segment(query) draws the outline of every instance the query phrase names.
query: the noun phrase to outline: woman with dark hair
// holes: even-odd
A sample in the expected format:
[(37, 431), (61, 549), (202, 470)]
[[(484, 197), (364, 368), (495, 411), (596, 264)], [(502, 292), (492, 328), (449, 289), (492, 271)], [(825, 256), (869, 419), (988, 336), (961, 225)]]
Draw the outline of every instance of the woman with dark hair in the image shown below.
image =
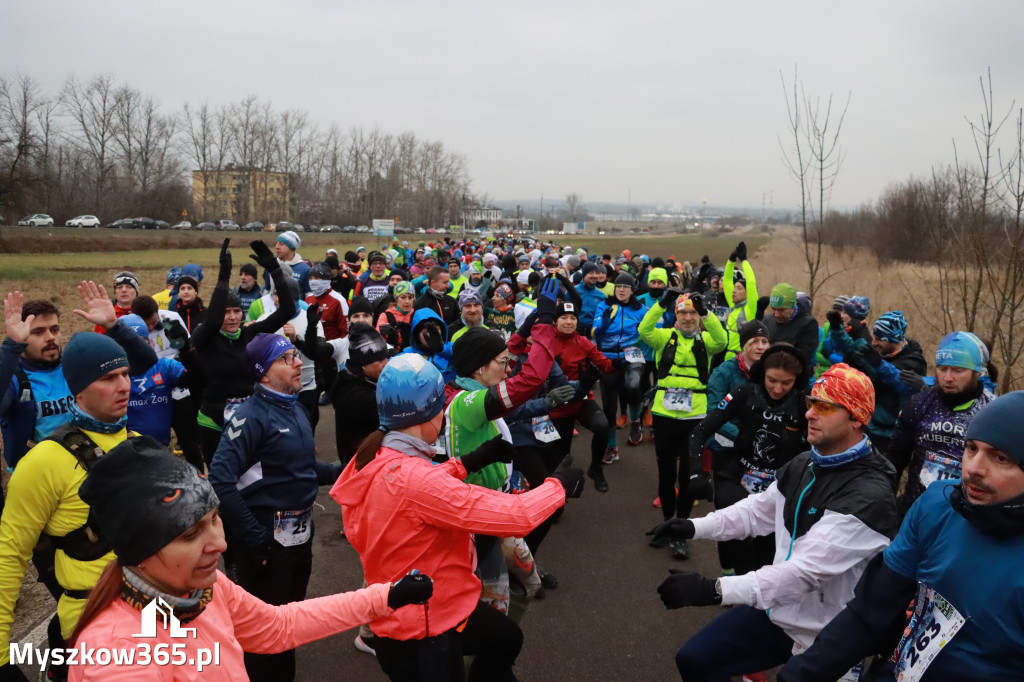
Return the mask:
[(190, 334), (205, 320), (205, 307), (202, 299), (198, 294), (200, 284), (193, 276), (185, 275), (179, 279), (177, 287), (177, 299), (173, 311), (177, 313), (184, 322)]
[[(690, 439), (691, 458), (700, 453), (705, 441), (729, 421), (738, 420), (739, 427), (733, 448), (720, 454), (714, 462), (714, 497), (716, 509), (728, 507), (753, 494), (763, 491), (775, 481), (775, 471), (805, 449), (806, 427), (804, 398), (811, 371), (796, 348), (787, 343), (776, 343), (768, 348), (750, 370), (750, 381), (729, 392), (692, 432)], [(724, 575), (740, 575), (755, 570), (773, 561), (775, 548), (774, 535), (719, 542), (719, 555)]]
[[(238, 586), (217, 569), (218, 560), (227, 545), (218, 511), (219, 501), (210, 483), (186, 462), (175, 457), (151, 437), (131, 438), (96, 460), (80, 490), (81, 499), (88, 504), (104, 541), (111, 546), (117, 558), (107, 565), (91, 595), (70, 642), (74, 648), (135, 651), (134, 664), (100, 665), (70, 667), (70, 680), (247, 680), (242, 652), (274, 653), (335, 634), (413, 603), (424, 603), (433, 593), (432, 581), (424, 575), (407, 576), (391, 584), (375, 584), (360, 590), (277, 606), (267, 605)], [(144, 659), (136, 638), (140, 632), (148, 636), (150, 661)], [(160, 665), (158, 654), (163, 648), (175, 666)], [(157, 609), (170, 617), (163, 623), (146, 612)]]

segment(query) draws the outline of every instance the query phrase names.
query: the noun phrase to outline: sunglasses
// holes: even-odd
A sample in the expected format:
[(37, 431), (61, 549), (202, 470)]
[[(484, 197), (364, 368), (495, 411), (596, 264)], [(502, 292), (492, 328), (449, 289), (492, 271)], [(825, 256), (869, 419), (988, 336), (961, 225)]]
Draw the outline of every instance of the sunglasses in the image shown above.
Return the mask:
[(846, 409), (845, 407), (837, 403), (809, 396), (805, 396), (805, 404), (807, 409), (813, 409), (819, 416), (828, 416), (833, 414), (840, 409)]

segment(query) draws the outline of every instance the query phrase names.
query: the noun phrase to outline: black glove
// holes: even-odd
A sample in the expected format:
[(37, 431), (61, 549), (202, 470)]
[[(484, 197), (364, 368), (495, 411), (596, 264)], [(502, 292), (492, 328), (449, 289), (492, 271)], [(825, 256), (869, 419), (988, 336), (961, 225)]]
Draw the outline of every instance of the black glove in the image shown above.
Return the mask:
[(860, 349), (859, 354), (869, 366), (876, 368), (882, 364), (882, 357), (874, 347), (870, 345), (867, 345)]
[(841, 314), (837, 311), (833, 309), (828, 311), (826, 315), (827, 320), (830, 326), (830, 331), (845, 329), (842, 319)]
[(27, 676), (23, 673), (19, 667), (11, 663), (7, 663), (0, 667), (0, 682), (29, 682)]
[(925, 388), (926, 384), (923, 377), (912, 370), (906, 369), (900, 371), (900, 381), (906, 385), (912, 388), (915, 392), (919, 392)]
[(477, 472), (496, 462), (511, 463), (515, 450), (514, 446), (500, 437), (499, 435), (487, 441), (471, 452), (460, 458), (468, 473)]
[(659, 594), (664, 605), (669, 609), (674, 609), (686, 606), (703, 606), (721, 604), (722, 599), (716, 588), (716, 581), (698, 573), (669, 569), (670, 576), (658, 587)]
[(306, 311), (306, 320), (307, 324), (303, 341), (307, 350), (307, 356), (315, 348), (318, 340), (318, 326), (321, 320), (321, 313), (318, 305), (314, 304), (309, 306)]
[(569, 402), (575, 398), (576, 390), (573, 386), (568, 384), (553, 388), (548, 391), (545, 398), (549, 408), (554, 408)]
[(572, 466), (573, 461), (571, 455), (567, 455), (552, 474), (551, 476), (559, 481), (562, 485), (565, 491), (566, 498), (579, 498), (584, 488), (584, 472), (580, 469)]
[(705, 317), (708, 313), (708, 308), (706, 307), (704, 299), (702, 295), (698, 293), (693, 293), (689, 299), (693, 305), (695, 310), (700, 317)]
[(657, 525), (644, 535), (653, 536), (651, 542), (656, 543), (665, 538), (679, 540), (685, 540), (692, 539), (695, 534), (695, 528), (694, 524), (691, 520), (673, 517)]
[(250, 242), (250, 246), (255, 254), (248, 256), (264, 269), (271, 274), (280, 269), (280, 265), (276, 257), (268, 246), (262, 240), (254, 240)]
[(747, 247), (744, 241), (741, 241), (737, 246), (735, 251), (737, 258), (739, 262), (746, 261), (747, 259)]
[(730, 262), (734, 262), (738, 260), (737, 250), (733, 250), (730, 254), (728, 259)]
[(232, 272), (232, 256), (228, 249), (230, 238), (225, 238), (222, 245), (219, 256), (219, 272), (218, 281), (229, 282)]
[(536, 323), (547, 324), (553, 324), (555, 320), (554, 314), (557, 306), (557, 298), (559, 290), (559, 283), (556, 277), (552, 276), (548, 276), (541, 283), (537, 300), (537, 316)]
[(417, 573), (405, 576), (391, 586), (387, 600), (388, 608), (397, 609), (410, 604), (425, 604), (433, 595), (433, 580), (425, 575)]
[(400, 340), (400, 334), (397, 328), (389, 324), (385, 323), (378, 330), (387, 343), (397, 348), (401, 345)]
[(702, 470), (697, 470), (690, 478), (687, 489), (687, 494), (695, 499), (713, 500), (713, 487), (710, 478), (710, 474)]
[(674, 312), (674, 308), (676, 300), (683, 292), (677, 287), (672, 287), (666, 288), (660, 300), (660, 305), (667, 310), (670, 310)]
[(517, 331), (520, 337), (524, 339), (529, 338), (532, 328), (537, 321), (538, 315), (538, 310), (534, 309), (531, 313), (528, 314), (523, 323)]
[(600, 372), (595, 366), (585, 361), (581, 361), (578, 365), (578, 377), (580, 385), (580, 391), (586, 395), (590, 390), (600, 377)]
[(185, 347), (188, 339), (188, 333), (185, 327), (177, 319), (169, 319), (163, 322), (163, 326), (164, 332), (172, 349), (180, 350)]

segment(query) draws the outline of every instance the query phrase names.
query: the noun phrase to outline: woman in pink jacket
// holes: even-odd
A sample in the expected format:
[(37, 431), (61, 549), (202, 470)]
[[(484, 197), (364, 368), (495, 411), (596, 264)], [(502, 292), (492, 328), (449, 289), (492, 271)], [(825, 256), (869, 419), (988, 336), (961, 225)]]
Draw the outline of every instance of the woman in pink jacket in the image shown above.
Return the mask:
[(567, 496), (578, 496), (583, 486), (583, 471), (563, 466), (548, 480), (526, 493), (511, 495), (462, 482), (467, 475), (497, 461), (511, 462), (514, 447), (497, 437), (458, 459), (436, 456), (433, 446), (443, 428), (445, 388), (440, 372), (418, 354), (401, 354), (390, 361), (378, 378), (376, 398), (382, 428), (366, 439), (330, 493), (341, 506), (348, 538), (360, 556), (367, 582), (372, 583), (421, 571), (434, 578), (434, 596), (423, 605), (382, 615), (369, 622), (376, 639), (376, 657), (384, 672), (394, 681), (464, 682), (463, 655), (476, 656), (467, 676), (470, 682), (515, 680), (512, 668), (523, 642), (520, 627), (504, 614), (480, 602), (481, 582), (474, 573), (476, 561), (472, 532), (502, 537), (526, 535), (563, 505)]
[(376, 618), (386, 617), (407, 604), (425, 602), (432, 593), (432, 582), (424, 575), (408, 576), (392, 584), (372, 584), (364, 589), (278, 606), (268, 605), (237, 586), (216, 568), (226, 544), (212, 485), (190, 465), (171, 454), (151, 437), (128, 439), (94, 462), (79, 495), (91, 507), (90, 519), (118, 557), (105, 570), (91, 594), (70, 645), (79, 651), (70, 669), (69, 680), (246, 680), (243, 652), (276, 653), (340, 632)]

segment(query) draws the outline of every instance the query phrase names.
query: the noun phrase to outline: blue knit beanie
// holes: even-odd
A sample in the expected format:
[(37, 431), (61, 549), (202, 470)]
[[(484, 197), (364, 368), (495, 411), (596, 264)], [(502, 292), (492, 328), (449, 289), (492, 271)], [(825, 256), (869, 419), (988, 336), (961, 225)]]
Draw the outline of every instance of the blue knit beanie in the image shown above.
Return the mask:
[(295, 348), (285, 336), (266, 333), (260, 333), (247, 344), (245, 350), (246, 360), (249, 367), (250, 373), (255, 381), (260, 381), (275, 360), (285, 353)]
[(62, 357), (62, 371), (71, 393), (76, 396), (96, 380), (114, 370), (128, 366), (128, 360), (124, 349), (108, 336), (93, 332), (78, 332), (71, 337), (64, 350)]
[(978, 440), (998, 449), (1016, 461), (1019, 465), (1024, 466), (1024, 418), (1024, 391), (1018, 390), (1001, 396), (980, 409), (969, 425), (965, 435), (965, 440)]
[(195, 278), (196, 281), (201, 283), (203, 280), (203, 270), (200, 265), (193, 263), (189, 263), (181, 268), (181, 276), (189, 276)]
[(893, 343), (900, 343), (905, 339), (905, 335), (907, 324), (903, 312), (898, 310), (887, 312), (878, 318), (873, 327), (873, 335), (881, 340)]
[(390, 430), (400, 429), (428, 422), (444, 409), (445, 399), (444, 381), (439, 370), (417, 353), (403, 353), (388, 362), (377, 381), (376, 398), (381, 427)]
[(868, 297), (856, 296), (852, 296), (843, 306), (843, 311), (852, 318), (861, 321), (867, 318), (870, 311), (870, 303)]
[(148, 340), (149, 336), (148, 326), (144, 320), (139, 315), (133, 314), (129, 314), (121, 317), (119, 321), (134, 330), (138, 336)]
[(966, 368), (979, 373), (985, 370), (987, 350), (979, 338), (972, 333), (956, 331), (946, 335), (940, 342), (936, 353), (935, 366), (946, 366)]

